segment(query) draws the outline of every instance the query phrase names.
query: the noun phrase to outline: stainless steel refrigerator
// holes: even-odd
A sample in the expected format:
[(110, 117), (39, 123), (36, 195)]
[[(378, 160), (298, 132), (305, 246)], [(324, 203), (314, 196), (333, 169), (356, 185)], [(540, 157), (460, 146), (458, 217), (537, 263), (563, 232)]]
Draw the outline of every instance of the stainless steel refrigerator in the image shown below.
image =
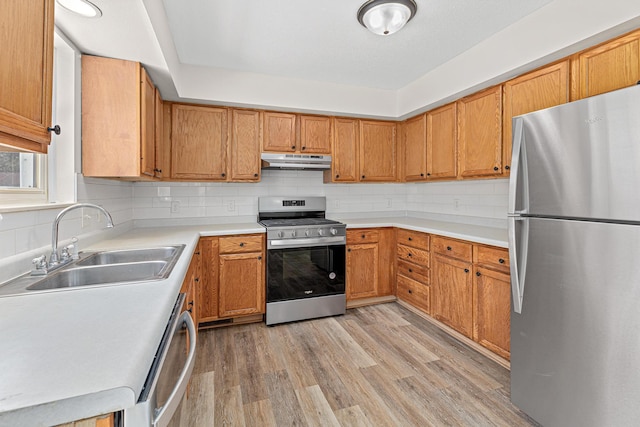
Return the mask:
[(640, 426), (640, 85), (514, 118), (513, 155), (509, 194), (509, 245), (511, 261), (512, 306), (511, 325), (511, 401), (543, 426)]

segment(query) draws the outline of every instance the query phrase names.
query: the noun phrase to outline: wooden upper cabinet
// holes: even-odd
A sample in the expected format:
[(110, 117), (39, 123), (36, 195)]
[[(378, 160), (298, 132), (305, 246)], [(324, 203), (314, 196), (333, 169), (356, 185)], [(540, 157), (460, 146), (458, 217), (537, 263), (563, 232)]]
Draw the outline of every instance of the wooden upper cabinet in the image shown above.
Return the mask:
[(47, 128), (51, 126), (52, 102), (53, 51), (54, 25), (54, 0), (1, 0), (0, 5), (0, 44), (3, 50), (0, 59), (0, 145), (5, 145), (23, 150), (46, 153), (51, 136)]
[(511, 159), (512, 135), (512, 121), (513, 117), (569, 102), (569, 60), (547, 66), (504, 83), (503, 141), (503, 152), (504, 176), (509, 174)]
[(324, 182), (358, 182), (358, 151), (359, 129), (359, 123), (357, 119), (339, 118), (335, 117), (331, 119), (332, 127), (332, 163), (331, 170), (324, 172)]
[(156, 178), (163, 178), (163, 170), (165, 166), (165, 155), (164, 126), (164, 104), (159, 91), (156, 87), (155, 92), (155, 134), (155, 161), (154, 174)]
[(359, 161), (360, 181), (396, 181), (396, 122), (391, 122), (360, 120)]
[(300, 125), (300, 140), (298, 145), (300, 153), (319, 154), (331, 154), (331, 117), (299, 115)]
[(502, 86), (497, 86), (464, 98), (457, 102), (458, 115), (459, 171), (459, 177), (463, 178), (470, 177), (484, 177), (502, 175)]
[(259, 181), (261, 169), (260, 150), (262, 135), (262, 117), (260, 111), (242, 110), (234, 110), (231, 110), (231, 122), (230, 163), (229, 177), (231, 181)]
[(633, 32), (591, 49), (581, 52), (574, 61), (572, 72), (573, 85), (572, 90), (572, 100), (580, 99), (596, 95), (634, 85), (640, 80), (640, 29)]
[(141, 68), (141, 79), (140, 83), (141, 87), (141, 138), (141, 174), (153, 177), (155, 176), (156, 162), (155, 153), (156, 141), (155, 137), (156, 121), (156, 111), (155, 107), (156, 93), (156, 88), (144, 68)]
[(405, 181), (423, 181), (427, 179), (427, 150), (426, 146), (427, 130), (427, 121), (425, 113), (408, 120), (401, 126), (403, 127), (402, 138), (403, 142), (402, 147), (403, 172)]
[(227, 176), (226, 164), (228, 123), (227, 118), (227, 108), (204, 107), (180, 104), (172, 104), (171, 170), (171, 177), (178, 179), (194, 179), (217, 180), (225, 181)]
[(264, 130), (262, 151), (283, 153), (286, 152), (295, 152), (297, 148), (296, 139), (296, 114), (270, 112), (266, 111), (264, 114)]
[(427, 180), (448, 179), (455, 179), (457, 175), (457, 110), (456, 103), (452, 103), (426, 113), (426, 119), (427, 139), (426, 143), (427, 155)]
[(156, 89), (140, 63), (116, 59), (91, 56), (82, 56), (82, 171), (85, 176), (102, 177), (113, 177), (129, 179), (154, 179), (156, 141), (155, 137), (156, 123)]

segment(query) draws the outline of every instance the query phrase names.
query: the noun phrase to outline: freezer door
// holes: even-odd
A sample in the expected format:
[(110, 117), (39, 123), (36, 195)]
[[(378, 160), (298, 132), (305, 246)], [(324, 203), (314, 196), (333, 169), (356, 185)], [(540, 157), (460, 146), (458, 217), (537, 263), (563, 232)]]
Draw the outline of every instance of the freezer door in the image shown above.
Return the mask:
[(520, 166), (520, 173), (512, 173), (512, 187), (515, 192), (514, 182), (519, 181), (517, 199), (511, 198), (510, 211), (526, 209), (528, 214), (556, 217), (607, 219), (627, 221), (640, 221), (640, 97), (640, 85), (521, 116), (514, 119), (514, 156), (512, 165)]
[(637, 426), (640, 419), (640, 309), (640, 226), (530, 218), (524, 289), (521, 314), (511, 313), (511, 398), (514, 404), (546, 427), (561, 426)]

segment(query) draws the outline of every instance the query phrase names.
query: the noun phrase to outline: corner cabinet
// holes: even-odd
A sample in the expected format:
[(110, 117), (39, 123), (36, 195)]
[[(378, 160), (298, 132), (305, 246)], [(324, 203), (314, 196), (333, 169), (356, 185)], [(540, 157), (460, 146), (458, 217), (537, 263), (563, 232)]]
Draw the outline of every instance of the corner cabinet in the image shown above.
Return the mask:
[(140, 63), (129, 61), (84, 55), (82, 59), (82, 171), (84, 176), (121, 178), (135, 180), (154, 179), (156, 172), (156, 149), (158, 142), (155, 133), (160, 126), (156, 121), (163, 118), (157, 114), (156, 103), (161, 100), (153, 83)]
[(48, 129), (51, 125), (52, 102), (53, 53), (54, 23), (54, 0), (1, 0), (0, 5), (0, 44), (3, 50), (0, 60), (0, 132), (0, 145), (12, 147), (22, 150), (46, 153), (51, 136)]
[(181, 104), (173, 104), (171, 115), (172, 124), (171, 145), (171, 177), (175, 179), (218, 181), (227, 181), (228, 110), (224, 108), (209, 107)]
[(495, 177), (502, 175), (502, 86), (496, 86), (457, 101), (458, 127), (459, 167), (458, 174), (459, 178)]

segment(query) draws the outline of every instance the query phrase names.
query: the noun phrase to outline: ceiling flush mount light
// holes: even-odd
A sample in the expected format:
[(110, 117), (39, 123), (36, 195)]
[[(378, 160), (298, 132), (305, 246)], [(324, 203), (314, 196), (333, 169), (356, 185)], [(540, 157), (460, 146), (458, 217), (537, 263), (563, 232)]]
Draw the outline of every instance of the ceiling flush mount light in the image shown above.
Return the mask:
[(360, 7), (357, 14), (358, 21), (364, 26), (372, 32), (379, 35), (389, 35), (394, 33), (401, 29), (408, 21), (412, 19), (416, 12), (417, 6), (414, 0), (369, 0)]
[(94, 4), (87, 0), (56, 0), (59, 5), (68, 10), (84, 17), (91, 18), (98, 18), (102, 16), (102, 11)]

